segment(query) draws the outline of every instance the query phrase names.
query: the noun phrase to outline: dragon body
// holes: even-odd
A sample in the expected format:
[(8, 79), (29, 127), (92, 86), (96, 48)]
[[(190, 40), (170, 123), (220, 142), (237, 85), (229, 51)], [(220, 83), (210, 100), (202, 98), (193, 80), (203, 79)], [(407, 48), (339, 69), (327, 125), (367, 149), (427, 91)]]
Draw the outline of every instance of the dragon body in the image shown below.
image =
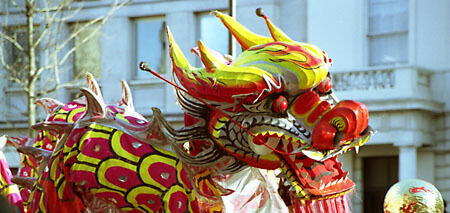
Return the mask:
[[(227, 210), (216, 201), (222, 196), (233, 196), (233, 191), (222, 186), (230, 178), (249, 167), (277, 171), (279, 183), (277, 196), (283, 197), (286, 206), (295, 212), (349, 212), (347, 195), (355, 185), (347, 176), (336, 156), (352, 149), (357, 149), (367, 141), (372, 133), (368, 124), (368, 110), (363, 104), (355, 101), (338, 101), (331, 90), (331, 82), (328, 70), (332, 63), (326, 54), (314, 45), (293, 41), (270, 22), (264, 14), (258, 13), (266, 22), (273, 37), (265, 37), (253, 33), (225, 14), (214, 12), (235, 37), (244, 49), (243, 53), (234, 60), (228, 60), (208, 48), (200, 41), (193, 51), (198, 54), (205, 67), (201, 68), (192, 67), (183, 55), (169, 29), (167, 31), (173, 74), (179, 83), (176, 90), (177, 99), (186, 116), (184, 128), (174, 129), (164, 118), (158, 109), (153, 109), (153, 117), (150, 122), (134, 111), (130, 90), (124, 81), (120, 102), (113, 104), (105, 104), (98, 86), (92, 76), (88, 75), (88, 88), (81, 89), (85, 97), (64, 105), (55, 101), (40, 102), (50, 114), (46, 121), (34, 127), (42, 131), (36, 141), (49, 140), (54, 150), (51, 155), (45, 154), (35, 155), (39, 176), (32, 186), (28, 206), (29, 212), (81, 212), (85, 211), (166, 212), (197, 212), (205, 210)], [(264, 188), (254, 194), (264, 196)], [(262, 206), (254, 205), (255, 211)]]

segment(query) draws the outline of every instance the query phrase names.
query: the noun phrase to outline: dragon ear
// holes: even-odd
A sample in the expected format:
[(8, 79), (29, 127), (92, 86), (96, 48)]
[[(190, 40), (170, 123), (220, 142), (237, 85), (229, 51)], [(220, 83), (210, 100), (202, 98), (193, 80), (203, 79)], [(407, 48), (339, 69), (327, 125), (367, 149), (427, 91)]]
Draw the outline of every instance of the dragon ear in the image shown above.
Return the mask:
[(122, 96), (120, 102), (119, 100), (119, 105), (124, 105), (130, 109), (134, 111), (135, 111), (133, 101), (132, 94), (130, 89), (126, 81), (122, 80), (121, 79), (122, 89)]
[(57, 108), (64, 105), (64, 104), (57, 100), (50, 98), (41, 98), (37, 100), (36, 99), (35, 104), (42, 106), (47, 115), (48, 115), (54, 111)]
[(218, 11), (213, 11), (212, 14), (219, 18), (225, 26), (232, 34), (240, 44), (242, 48), (246, 50), (251, 47), (257, 45), (271, 42), (275, 41), (272, 38), (263, 36), (253, 33), (231, 17)]
[(106, 117), (106, 107), (102, 97), (97, 95), (92, 91), (86, 88), (80, 88), (81, 92), (85, 95), (86, 99), (86, 110), (84, 116), (83, 114), (83, 119), (87, 119), (91, 121), (94, 121), (95, 119), (104, 118)]
[(258, 8), (256, 11), (257, 16), (264, 18), (266, 22), (268, 28), (274, 41), (289, 42), (293, 42), (293, 40), (286, 35), (283, 31), (274, 25), (272, 23), (267, 16), (266, 16), (261, 8)]

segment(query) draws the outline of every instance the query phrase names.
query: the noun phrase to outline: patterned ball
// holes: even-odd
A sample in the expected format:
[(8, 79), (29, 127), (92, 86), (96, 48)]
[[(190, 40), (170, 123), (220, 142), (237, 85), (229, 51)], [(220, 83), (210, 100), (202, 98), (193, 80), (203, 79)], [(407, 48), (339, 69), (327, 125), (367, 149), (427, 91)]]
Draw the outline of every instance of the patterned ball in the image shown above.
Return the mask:
[(444, 212), (444, 205), (442, 197), (439, 191), (435, 187), (435, 186), (425, 181), (417, 179), (407, 179), (399, 182), (393, 185), (388, 191), (385, 197), (384, 204), (384, 213), (397, 213), (401, 212), (406, 213), (431, 212), (436, 213), (440, 213)]

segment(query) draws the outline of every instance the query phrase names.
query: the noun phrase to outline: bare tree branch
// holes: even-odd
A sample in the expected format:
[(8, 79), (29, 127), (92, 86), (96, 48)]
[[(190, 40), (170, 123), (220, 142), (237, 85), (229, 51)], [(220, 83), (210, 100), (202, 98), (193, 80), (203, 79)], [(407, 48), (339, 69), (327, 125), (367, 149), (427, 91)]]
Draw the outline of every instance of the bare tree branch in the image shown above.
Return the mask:
[(15, 8), (21, 13), (25, 13), (25, 11), (23, 10), (24, 9), (19, 6), (17, 4), (15, 0), (10, 0), (10, 1)]
[(71, 54), (75, 51), (78, 46), (84, 43), (96, 34), (106, 22), (113, 13), (127, 3), (127, 1), (122, 2), (121, 4), (117, 5), (117, 0), (113, 3), (117, 6), (112, 9), (106, 14), (104, 16), (96, 17), (98, 18), (92, 20), (85, 24), (79, 29), (71, 34), (71, 36), (61, 45), (59, 50), (58, 51), (61, 49), (80, 33), (88, 27), (93, 24), (101, 20), (100, 25), (77, 46), (75, 46), (68, 51), (63, 57), (59, 64), (63, 64)]
[(18, 50), (23, 51), (24, 51), (24, 48), (13, 38), (7, 35), (2, 32), (0, 32), (0, 37), (7, 40), (13, 44)]
[[(0, 32), (0, 61), (5, 74), (0, 73), (0, 77), (9, 82), (13, 82), (13, 85), (25, 93), (27, 108), (28, 124), (32, 125), (36, 119), (34, 101), (38, 97), (54, 92), (60, 88), (74, 86), (77, 82), (73, 81), (66, 83), (61, 81), (62, 73), (72, 69), (67, 62), (76, 50), (78, 48), (97, 35), (106, 22), (118, 9), (127, 4), (129, 0), (115, 0), (105, 14), (85, 22), (79, 27), (75, 28), (66, 35), (65, 32), (66, 23), (78, 14), (83, 8), (82, 4), (76, 4), (72, 5), (73, 0), (59, 0), (56, 2), (53, 0), (25, 0), (25, 7), (19, 6), (15, 0), (9, 0), (16, 9), (8, 11), (9, 7), (0, 14), (4, 18), (2, 27), (8, 25), (8, 17), (18, 18), (21, 23), (25, 19), (27, 32), (22, 32), (16, 36), (3, 31)], [(6, 51), (5, 47), (14, 47), (13, 51)], [(6, 54), (12, 54), (15, 56), (10, 57)], [(10, 12), (14, 15), (9, 17)], [(70, 46), (73, 41), (74, 46)], [(80, 35), (84, 35), (82, 39)]]
[[(57, 18), (58, 13), (62, 11), (61, 10), (67, 6), (66, 2), (68, 1), (64, 0), (63, 3), (58, 6), (51, 16), (49, 15), (50, 11), (48, 7), (48, 2), (43, 2), (46, 3), (46, 9), (45, 9), (41, 12), (44, 13), (46, 24), (45, 23), (45, 28), (42, 32), (41, 30), (41, 34), (39, 37), (32, 46), (37, 47), (41, 41), (49, 31), (49, 26), (54, 23), (55, 19), (56, 16)], [(62, 23), (61, 21), (60, 23)], [(51, 5), (51, 2), (50, 3)]]

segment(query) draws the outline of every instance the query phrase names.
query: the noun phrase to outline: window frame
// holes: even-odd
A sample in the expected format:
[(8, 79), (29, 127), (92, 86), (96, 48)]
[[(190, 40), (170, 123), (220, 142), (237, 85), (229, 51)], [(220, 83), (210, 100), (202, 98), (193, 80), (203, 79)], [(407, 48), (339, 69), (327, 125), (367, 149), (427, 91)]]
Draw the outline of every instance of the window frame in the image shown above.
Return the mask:
[[(414, 5), (412, 4), (411, 0), (406, 0), (407, 6), (406, 10), (407, 10), (406, 15), (407, 21), (406, 25), (407, 25), (405, 30), (393, 30), (389, 32), (371, 32), (370, 27), (370, 12), (371, 0), (367, 0), (365, 3), (366, 12), (365, 17), (366, 27), (365, 32), (365, 41), (366, 51), (365, 64), (369, 67), (392, 67), (409, 65), (413, 61), (412, 57), (413, 53), (412, 32), (414, 32), (413, 26), (412, 13)], [(406, 49), (403, 54), (406, 54), (406, 61), (397, 62), (389, 63), (375, 63), (375, 61), (372, 57), (372, 49), (371, 47), (373, 38), (381, 38), (383, 37), (400, 35), (405, 33)]]
[[(139, 21), (152, 20), (161, 20), (163, 25), (161, 30), (165, 32), (165, 28), (167, 25), (167, 16), (163, 15), (153, 15), (149, 16), (137, 17), (130, 18), (132, 30), (132, 53), (130, 54), (132, 58), (131, 61), (131, 73), (130, 73), (132, 81), (136, 84), (140, 84), (141, 83), (145, 84), (150, 83), (152, 84), (157, 83), (161, 83), (161, 80), (155, 78), (150, 74), (145, 74), (149, 77), (140, 77), (137, 72), (143, 73), (143, 71), (139, 69), (138, 52), (138, 27), (137, 25)], [(158, 70), (154, 70), (163, 77), (170, 77), (170, 69), (168, 57), (169, 57), (168, 49), (168, 45), (165, 33), (163, 37), (165, 42), (162, 44), (163, 50), (161, 57), (162, 64), (160, 66), (164, 67), (164, 72), (162, 73)]]
[[(219, 19), (215, 17), (211, 14), (211, 10), (207, 10), (209, 11), (197, 11), (194, 13), (195, 17), (195, 23), (197, 27), (195, 34), (196, 41), (197, 40), (201, 40), (205, 45), (205, 46), (217, 51), (211, 44), (208, 44), (208, 42), (203, 40), (202, 41), (201, 35), (202, 27), (200, 18), (203, 16), (211, 16), (211, 18), (217, 19), (217, 24), (223, 26), (224, 32), (227, 38), (226, 43), (227, 41), (227, 51), (225, 52), (218, 52), (222, 54), (226, 54), (230, 55), (231, 54), (230, 43), (230, 34), (228, 30), (223, 25)], [(199, 57), (196, 57), (195, 64), (198, 67), (203, 67), (203, 65)], [(218, 11), (227, 14), (229, 10), (225, 9), (215, 9)]]

